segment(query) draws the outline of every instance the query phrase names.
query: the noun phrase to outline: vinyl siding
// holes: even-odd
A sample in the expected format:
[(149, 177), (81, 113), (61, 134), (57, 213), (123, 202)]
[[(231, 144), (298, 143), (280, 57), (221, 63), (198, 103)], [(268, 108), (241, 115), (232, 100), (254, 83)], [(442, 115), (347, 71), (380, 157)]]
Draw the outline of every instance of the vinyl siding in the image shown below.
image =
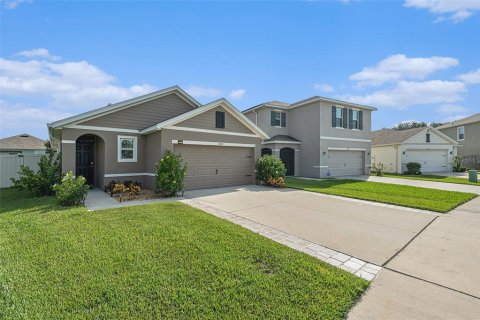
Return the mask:
[[(200, 114), (192, 118), (186, 120), (175, 125), (181, 127), (187, 127), (222, 131), (243, 133), (254, 134), (253, 132), (238, 120), (229, 112), (223, 107), (220, 106)], [(215, 116), (216, 111), (225, 112), (225, 128), (216, 128), (216, 122), (215, 124), (216, 114)]]
[(453, 127), (442, 129), (440, 131), (459, 143), (460, 145), (458, 148), (458, 155), (461, 156), (480, 155), (480, 143), (478, 139), (480, 136), (480, 122), (472, 123), (464, 125), (465, 135), (465, 140), (457, 140), (457, 131), (458, 125), (457, 127)]
[(156, 124), (192, 110), (194, 108), (184, 100), (174, 93), (149, 101), (140, 104), (129, 108), (118, 111), (93, 119), (78, 124), (82, 125), (132, 129), (142, 129)]

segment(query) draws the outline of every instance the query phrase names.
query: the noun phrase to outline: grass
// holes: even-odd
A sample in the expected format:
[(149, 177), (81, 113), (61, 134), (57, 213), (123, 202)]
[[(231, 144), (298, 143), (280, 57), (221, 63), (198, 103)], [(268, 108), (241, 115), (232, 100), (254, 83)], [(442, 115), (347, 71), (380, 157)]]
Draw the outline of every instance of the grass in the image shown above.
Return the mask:
[(372, 201), (403, 206), (427, 210), (444, 213), (449, 211), (461, 204), (466, 202), (476, 197), (476, 194), (440, 190), (382, 183), (361, 181), (357, 180), (340, 180), (335, 179), (319, 180), (310, 180), (294, 178), (287, 178), (286, 183), (287, 187), (309, 191), (353, 198)]
[(480, 182), (474, 183), (476, 182), (471, 182), (467, 179), (465, 178), (451, 177), (435, 175), (407, 175), (391, 173), (384, 173), (384, 176), (387, 177), (407, 179), (418, 180), (422, 180), (440, 182), (449, 183), (460, 184), (480, 186)]
[(366, 281), (314, 258), (269, 240), (238, 226), (178, 202), (173, 202), (88, 212), (82, 207), (67, 209), (58, 206), (52, 197), (30, 198), (27, 194), (11, 189), (0, 189), (0, 319), (138, 319), (151, 318), (174, 319), (301, 319), (342, 319), (368, 285)]

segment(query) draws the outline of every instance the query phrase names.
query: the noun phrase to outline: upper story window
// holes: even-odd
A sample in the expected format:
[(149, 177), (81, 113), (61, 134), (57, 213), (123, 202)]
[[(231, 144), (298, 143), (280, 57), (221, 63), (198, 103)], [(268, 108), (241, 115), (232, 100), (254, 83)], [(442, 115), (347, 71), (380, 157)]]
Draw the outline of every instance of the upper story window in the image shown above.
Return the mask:
[(278, 127), (286, 127), (286, 113), (277, 111), (271, 111), (271, 126)]
[(465, 138), (465, 133), (464, 126), (462, 126), (457, 128), (457, 140), (464, 140)]
[(352, 124), (352, 129), (359, 129), (359, 111), (357, 110), (352, 110), (351, 120)]
[(133, 136), (118, 136), (118, 162), (136, 162), (137, 160), (137, 137)]
[(225, 128), (225, 112), (220, 111), (216, 111), (216, 128)]
[(343, 108), (336, 108), (336, 127), (343, 127), (344, 120), (343, 115)]

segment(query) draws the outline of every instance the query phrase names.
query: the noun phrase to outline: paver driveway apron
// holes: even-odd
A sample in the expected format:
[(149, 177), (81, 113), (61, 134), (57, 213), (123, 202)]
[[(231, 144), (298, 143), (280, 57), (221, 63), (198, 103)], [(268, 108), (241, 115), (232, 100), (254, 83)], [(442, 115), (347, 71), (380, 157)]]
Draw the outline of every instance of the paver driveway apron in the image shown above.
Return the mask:
[(330, 248), (378, 265), (382, 265), (398, 252), (418, 232), (437, 216), (412, 209), (403, 209), (393, 206), (372, 204), (368, 202), (336, 197), (297, 190), (285, 189), (274, 189), (257, 186), (244, 186), (192, 191), (184, 193), (186, 198), (193, 198), (210, 206), (288, 233), (292, 235)]

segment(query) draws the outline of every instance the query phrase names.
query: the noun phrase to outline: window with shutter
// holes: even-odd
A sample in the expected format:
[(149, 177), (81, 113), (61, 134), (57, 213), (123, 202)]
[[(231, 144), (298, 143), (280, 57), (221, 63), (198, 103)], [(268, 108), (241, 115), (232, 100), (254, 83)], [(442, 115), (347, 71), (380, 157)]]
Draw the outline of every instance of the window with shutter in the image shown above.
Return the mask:
[(336, 107), (334, 106), (332, 106), (332, 127), (336, 127)]
[(275, 111), (271, 111), (271, 126), (280, 127), (285, 127), (286, 123), (286, 117), (285, 120), (285, 125), (283, 125), (283, 118), (284, 113)]
[(286, 113), (283, 113), (282, 111), (281, 116), (281, 127), (286, 127)]
[(359, 111), (358, 116), (359, 130), (363, 130), (363, 111)]
[(343, 125), (343, 128), (347, 128), (348, 122), (347, 124), (348, 110), (345, 108), (342, 109), (343, 113), (342, 121)]

